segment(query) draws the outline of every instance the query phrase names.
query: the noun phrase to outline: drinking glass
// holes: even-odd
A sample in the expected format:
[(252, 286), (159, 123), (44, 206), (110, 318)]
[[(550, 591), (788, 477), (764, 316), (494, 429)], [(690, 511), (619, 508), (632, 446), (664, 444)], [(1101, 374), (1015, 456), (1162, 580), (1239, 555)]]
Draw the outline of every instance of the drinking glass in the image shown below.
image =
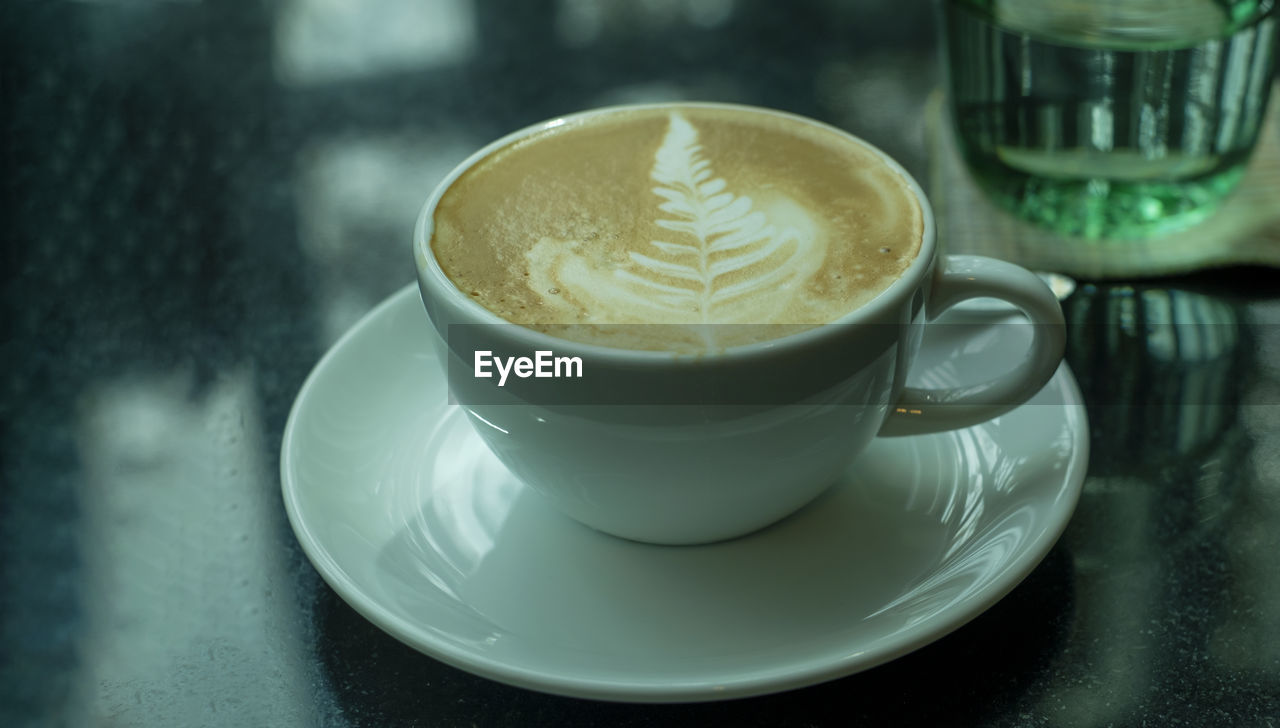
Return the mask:
[(990, 199), (1018, 217), (1064, 236), (1096, 240), (1148, 238), (1189, 226), (1208, 217), (1239, 181), (1259, 136), (1276, 66), (1277, 0), (939, 0), (951, 115), (961, 153), (976, 181)]

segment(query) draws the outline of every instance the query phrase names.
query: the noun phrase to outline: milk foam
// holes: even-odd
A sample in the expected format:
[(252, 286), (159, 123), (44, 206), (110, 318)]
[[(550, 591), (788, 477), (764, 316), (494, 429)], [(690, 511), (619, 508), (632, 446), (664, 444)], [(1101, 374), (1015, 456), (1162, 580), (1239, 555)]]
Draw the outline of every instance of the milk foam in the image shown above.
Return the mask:
[(901, 178), (864, 148), (830, 131), (774, 116), (742, 111), (690, 107), (625, 112), (541, 133), (493, 154), (468, 171), (447, 191), (436, 210), (433, 249), (444, 270), (458, 286), (503, 318), (566, 337), (631, 348), (661, 349), (714, 348), (780, 335), (774, 324), (813, 326), (838, 318), (873, 297), (901, 273), (919, 251), (922, 224), (918, 203)]

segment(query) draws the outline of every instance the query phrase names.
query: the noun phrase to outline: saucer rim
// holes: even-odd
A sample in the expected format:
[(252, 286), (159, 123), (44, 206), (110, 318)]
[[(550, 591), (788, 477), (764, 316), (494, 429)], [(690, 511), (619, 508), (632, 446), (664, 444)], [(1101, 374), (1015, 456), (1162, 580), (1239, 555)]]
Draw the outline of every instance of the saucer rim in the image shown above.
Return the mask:
[(792, 660), (774, 669), (751, 671), (722, 682), (707, 682), (619, 681), (551, 673), (509, 664), (438, 638), (380, 604), (352, 580), (303, 518), (294, 444), (303, 406), (338, 356), (367, 329), (413, 296), (421, 306), (416, 284), (409, 284), (379, 302), (338, 338), (312, 368), (295, 397), (282, 435), (280, 465), (282, 494), (288, 520), (301, 547), (325, 583), (363, 618), (415, 651), (466, 672), (509, 685), (561, 696), (618, 702), (649, 703), (694, 703), (777, 693), (839, 679), (882, 665), (926, 646), (963, 627), (1007, 596), (1042, 562), (1060, 538), (1079, 504), (1089, 459), (1089, 429), (1081, 391), (1065, 360), (1045, 387), (1059, 388), (1065, 417), (1076, 445), (1067, 457), (1057, 506), (1037, 535), (1001, 574), (964, 605), (942, 609), (921, 622), (886, 635), (879, 646), (834, 660)]

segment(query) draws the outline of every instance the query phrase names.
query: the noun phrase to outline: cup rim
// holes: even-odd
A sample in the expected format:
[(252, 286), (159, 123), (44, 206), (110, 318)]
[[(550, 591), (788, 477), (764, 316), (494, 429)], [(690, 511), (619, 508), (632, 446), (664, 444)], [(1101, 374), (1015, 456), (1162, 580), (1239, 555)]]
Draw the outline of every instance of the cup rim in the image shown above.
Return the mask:
[[(912, 296), (932, 268), (937, 257), (936, 226), (931, 206), (920, 184), (896, 160), (874, 145), (844, 129), (802, 115), (771, 108), (735, 103), (700, 101), (669, 101), (604, 106), (566, 114), (517, 129), (478, 149), (451, 170), (434, 189), (421, 208), (414, 229), (414, 247), (417, 275), (423, 296), (429, 287), (471, 318), (466, 324), (503, 325), (503, 334), (528, 351), (547, 349), (589, 355), (594, 361), (633, 365), (669, 365), (682, 362), (737, 361), (820, 346), (846, 328), (870, 324), (891, 314), (901, 301)], [(922, 224), (920, 250), (902, 274), (874, 297), (840, 317), (797, 332), (763, 341), (729, 347), (710, 353), (689, 354), (671, 351), (630, 349), (587, 343), (550, 335), (500, 317), (462, 292), (443, 270), (430, 246), (434, 212), (440, 200), (461, 175), (496, 151), (533, 134), (585, 118), (631, 111), (668, 108), (707, 108), (770, 115), (833, 132), (845, 140), (866, 148), (900, 178), (920, 206)]]

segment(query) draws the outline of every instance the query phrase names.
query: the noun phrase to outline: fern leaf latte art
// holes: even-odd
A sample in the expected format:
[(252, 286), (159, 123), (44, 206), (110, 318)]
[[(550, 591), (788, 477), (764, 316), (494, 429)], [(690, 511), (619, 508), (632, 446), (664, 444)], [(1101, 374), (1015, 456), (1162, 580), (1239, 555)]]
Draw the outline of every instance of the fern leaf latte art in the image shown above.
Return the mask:
[(873, 298), (903, 272), (919, 252), (923, 226), (919, 204), (904, 179), (865, 146), (825, 127), (761, 111), (690, 105), (686, 107), (633, 108), (576, 119), (520, 139), (480, 160), (446, 190), (435, 211), (432, 249), (444, 272), (461, 290), (504, 319), (565, 338), (624, 348), (666, 350), (715, 349), (779, 336), (835, 320)]

